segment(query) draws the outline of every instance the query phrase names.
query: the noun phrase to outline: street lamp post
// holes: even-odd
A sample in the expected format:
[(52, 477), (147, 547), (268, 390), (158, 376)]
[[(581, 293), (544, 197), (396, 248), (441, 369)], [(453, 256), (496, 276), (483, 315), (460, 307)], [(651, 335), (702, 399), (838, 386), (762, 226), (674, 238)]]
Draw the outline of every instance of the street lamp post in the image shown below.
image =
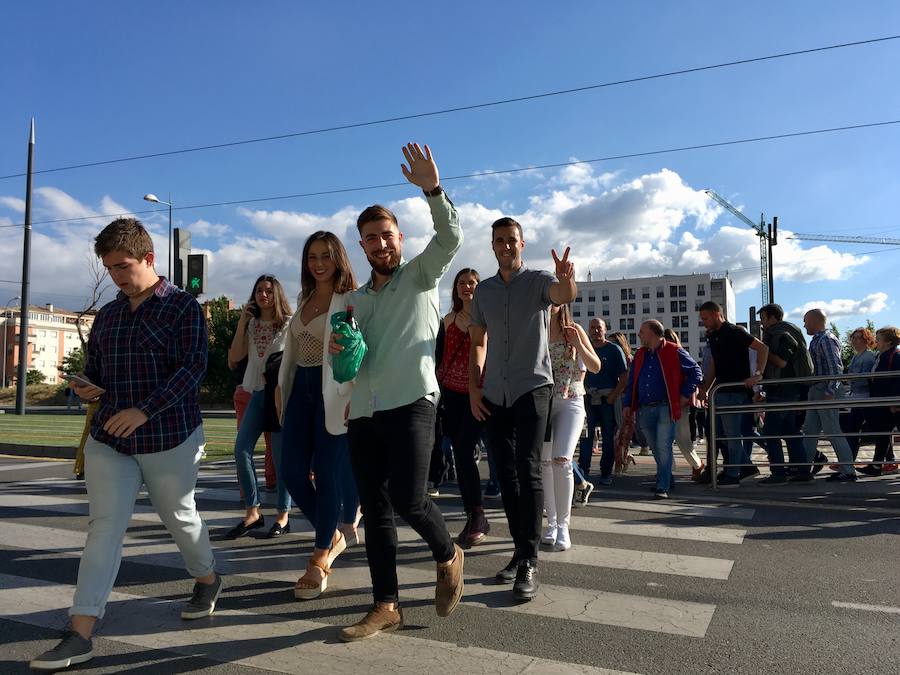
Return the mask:
[(167, 276), (170, 283), (174, 283), (172, 275), (172, 206), (171, 193), (169, 193), (169, 201), (162, 201), (154, 193), (148, 193), (143, 198), (144, 200), (150, 202), (163, 204), (168, 206), (168, 263)]
[[(16, 296), (7, 301), (4, 311), (3, 349), (2, 380), (0, 380), (0, 388), (6, 388), (6, 373), (7, 351), (7, 337), (9, 320), (5, 315), (11, 303), (21, 299), (20, 296)], [(15, 328), (15, 319), (12, 324)]]

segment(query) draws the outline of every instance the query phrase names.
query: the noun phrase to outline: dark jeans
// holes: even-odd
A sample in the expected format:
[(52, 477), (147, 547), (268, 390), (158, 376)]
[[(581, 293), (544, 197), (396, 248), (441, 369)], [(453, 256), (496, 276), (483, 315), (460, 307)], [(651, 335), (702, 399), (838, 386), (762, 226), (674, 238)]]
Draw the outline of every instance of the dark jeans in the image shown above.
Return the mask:
[(475, 458), (475, 449), (484, 425), (472, 416), (469, 395), (445, 390), (442, 395), (442, 426), (445, 435), (451, 438), (458, 483), (464, 507), (468, 510), (482, 506), (480, 475)]
[(597, 427), (601, 428), (601, 444), (602, 452), (600, 460), (600, 478), (607, 478), (612, 474), (615, 458), (614, 438), (616, 430), (615, 405), (608, 403), (605, 399), (598, 405), (592, 404), (590, 395), (584, 396), (587, 419), (587, 438), (581, 440), (578, 463), (582, 473), (587, 479), (589, 475), (592, 458), (593, 442)]
[(552, 388), (548, 385), (522, 395), (508, 407), (499, 405), (485, 399), (485, 403), (490, 411), (486, 426), (501, 488), (504, 508), (518, 558), (536, 560), (539, 545), (542, 517), (543, 495), (540, 462), (540, 453), (546, 429)]
[[(349, 460), (346, 435), (336, 436), (326, 432), (321, 366), (297, 368), (293, 386), (284, 411), (280, 473), (292, 498), (315, 529), (315, 547), (329, 550), (341, 513), (341, 503), (348, 498), (343, 495), (346, 471)], [(315, 486), (309, 479), (310, 470), (315, 474)]]
[[(871, 409), (867, 408), (853, 407), (853, 399), (849, 399), (849, 404), (851, 407), (849, 414), (841, 419), (842, 430), (846, 433), (851, 434), (860, 434), (864, 428), (868, 431), (871, 431), (871, 423), (869, 418), (871, 417)], [(861, 442), (861, 435), (847, 435), (846, 439), (851, 448), (853, 459), (856, 460)]]
[[(795, 435), (799, 433), (795, 411), (791, 410), (766, 411), (762, 435)], [(782, 439), (778, 438), (763, 441), (770, 463), (784, 463), (784, 457)], [(798, 438), (784, 439), (788, 449), (790, 462), (804, 462), (806, 458), (803, 439)], [(770, 466), (771, 475), (786, 475), (786, 466)], [(811, 469), (811, 465), (800, 465), (792, 467), (798, 474), (808, 474)], [(767, 400), (771, 403), (786, 402), (786, 399), (769, 396)]]
[[(878, 408), (869, 408), (869, 422), (871, 431), (876, 432), (885, 432), (892, 431), (900, 420), (900, 415), (891, 412), (888, 407), (880, 407)], [(892, 436), (876, 436), (874, 459), (875, 462), (893, 462), (894, 458)], [(876, 464), (876, 468), (884, 468)]]
[(398, 584), (396, 566), (397, 538), (394, 513), (400, 515), (427, 543), (436, 562), (445, 562), (453, 558), (455, 550), (442, 515), (425, 491), (435, 428), (435, 407), (429, 400), (422, 398), (408, 405), (376, 413), (371, 417), (350, 420), (348, 433), (352, 465), (365, 521), (365, 546), (373, 587), (373, 594), (375, 602), (398, 602)]

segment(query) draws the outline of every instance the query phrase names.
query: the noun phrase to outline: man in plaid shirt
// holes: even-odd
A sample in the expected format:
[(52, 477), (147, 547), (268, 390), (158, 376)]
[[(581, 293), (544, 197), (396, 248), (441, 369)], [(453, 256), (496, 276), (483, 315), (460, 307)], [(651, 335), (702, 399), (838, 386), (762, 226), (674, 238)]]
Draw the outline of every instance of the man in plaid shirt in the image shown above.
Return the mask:
[[(839, 378), (843, 373), (843, 362), (841, 356), (841, 346), (836, 336), (826, 328), (826, 316), (821, 309), (816, 308), (808, 311), (804, 317), (804, 326), (808, 334), (813, 336), (809, 348), (816, 376), (834, 376)], [(842, 434), (838, 408), (807, 410), (803, 430), (807, 461), (812, 461), (816, 451), (819, 435), (823, 430), (825, 434)], [(839, 471), (827, 477), (826, 480), (840, 482), (851, 482), (856, 480), (856, 475), (851, 448), (844, 436), (830, 436), (828, 439), (835, 451), (840, 465)], [(810, 388), (808, 396), (810, 401), (833, 400), (843, 398), (843, 386), (839, 379), (814, 383)]]
[(199, 385), (206, 371), (208, 343), (205, 319), (196, 300), (155, 273), (152, 239), (139, 221), (129, 218), (114, 220), (95, 239), (95, 250), (120, 293), (98, 312), (88, 342), (85, 379), (69, 383), (81, 398), (100, 401), (85, 448), (85, 474), (90, 510), (88, 538), (79, 565), (78, 579), (71, 613), (71, 627), (57, 646), (31, 662), (32, 669), (55, 670), (92, 659), (91, 635), (96, 621), (102, 617), (120, 565), (122, 544), (141, 484), (145, 485), (156, 511), (175, 541), (195, 582), (193, 595), (180, 612), (183, 620), (210, 616), (222, 587), (221, 577), (216, 574), (207, 528), (195, 508), (194, 493), (204, 439), (198, 399)]

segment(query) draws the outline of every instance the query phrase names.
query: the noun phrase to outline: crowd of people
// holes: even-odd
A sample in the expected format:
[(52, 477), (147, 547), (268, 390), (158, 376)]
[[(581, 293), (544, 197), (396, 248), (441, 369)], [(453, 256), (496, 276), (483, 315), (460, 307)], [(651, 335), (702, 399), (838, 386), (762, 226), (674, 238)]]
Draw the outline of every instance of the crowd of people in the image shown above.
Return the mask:
[[(305, 602), (322, 596), (343, 550), (358, 543), (361, 517), (374, 603), (362, 619), (340, 631), (342, 641), (363, 640), (404, 626), (398, 586), (396, 513), (426, 542), (436, 566), (434, 607), (439, 617), (452, 615), (464, 592), (465, 551), (489, 535), (478, 463), (480, 445), (487, 447), (513, 544), (511, 561), (496, 573), (497, 582), (512, 585), (512, 598), (525, 603), (538, 594), (538, 552), (569, 550), (571, 508), (587, 502), (594, 488), (612, 485), (623, 433), (656, 460), (655, 497), (664, 500), (675, 486), (673, 447), (676, 443), (698, 482), (710, 482), (712, 469), (696, 451), (695, 441), (717, 423), (725, 464), (718, 485), (731, 486), (760, 471), (750, 461), (754, 413), (727, 412), (714, 421), (703, 414), (715, 382), (741, 384), (717, 390), (716, 405), (832, 400), (843, 397), (841, 349), (818, 309), (803, 318), (811, 345), (776, 304), (761, 308), (762, 340), (724, 319), (720, 306), (708, 301), (699, 309), (709, 345), (699, 363), (658, 320), (640, 325), (640, 348), (633, 354), (623, 334), (607, 334), (603, 320), (592, 320), (586, 331), (572, 320), (568, 307), (577, 294), (569, 248), (552, 253), (554, 272), (526, 268), (522, 258), (527, 237), (520, 222), (506, 216), (492, 223), (490, 241), (499, 270), (484, 280), (475, 269), (461, 268), (452, 283), (452, 309), (440, 318), (438, 287), (464, 240), (456, 209), (442, 188), (429, 146), (405, 145), (403, 176), (425, 193), (435, 232), (419, 256), (403, 258), (403, 233), (395, 215), (381, 204), (368, 207), (357, 217), (358, 238), (372, 271), (359, 286), (343, 242), (331, 232), (310, 235), (301, 256), (301, 290), (294, 313), (278, 278), (259, 275), (243, 308), (227, 358), (240, 377), (234, 399), (239, 421), (234, 456), (245, 513), (223, 538), (236, 539), (266, 527), (252, 454), (261, 434), (267, 436), (266, 488), (277, 492), (274, 520), (264, 536), (275, 539), (289, 532), (291, 507), (296, 504), (315, 530), (314, 548), (292, 594)], [(95, 249), (120, 293), (98, 313), (89, 341), (84, 381), (70, 386), (92, 404), (83, 465), (91, 516), (67, 631), (60, 643), (31, 662), (33, 669), (58, 669), (92, 659), (92, 631), (104, 611), (118, 571), (124, 537), (141, 484), (181, 553), (195, 586), (180, 615), (186, 621), (212, 615), (223, 587), (206, 527), (196, 508), (194, 493), (204, 441), (197, 393), (207, 364), (207, 326), (197, 301), (155, 273), (152, 240), (137, 219), (112, 221), (96, 238)], [(761, 437), (772, 467), (767, 483), (809, 480), (822, 462), (817, 452), (818, 433), (824, 430), (838, 457), (831, 481), (853, 481), (860, 435), (894, 429), (898, 408), (854, 408), (842, 428), (837, 408), (813, 407), (802, 422), (796, 409), (766, 411)], [(446, 438), (467, 519), (461, 531), (453, 537), (427, 486), (435, 456), (442, 457)], [(852, 374), (900, 369), (897, 328), (855, 332)], [(338, 382), (332, 365), (346, 347), (333, 322), (339, 316), (357, 328), (368, 352), (351, 381)], [(900, 379), (853, 379), (849, 400), (898, 394)], [(881, 434), (867, 475), (895, 471), (890, 435)], [(816, 374), (835, 378), (806, 387), (788, 379)], [(591, 483), (595, 436), (600, 432), (599, 475)], [(781, 437), (786, 437), (791, 466), (784, 466)]]

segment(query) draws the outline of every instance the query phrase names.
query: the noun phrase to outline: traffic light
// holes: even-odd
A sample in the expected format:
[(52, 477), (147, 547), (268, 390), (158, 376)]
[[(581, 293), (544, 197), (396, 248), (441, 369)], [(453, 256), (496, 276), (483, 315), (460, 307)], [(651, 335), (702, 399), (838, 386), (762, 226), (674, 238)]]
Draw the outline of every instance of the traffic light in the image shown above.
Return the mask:
[(184, 290), (193, 295), (196, 296), (204, 293), (207, 285), (207, 254), (190, 254), (187, 258), (187, 282)]
[(191, 248), (191, 235), (189, 231), (183, 228), (175, 228), (173, 237), (174, 251), (174, 268), (172, 274), (173, 278), (170, 280), (176, 286), (186, 290), (186, 281), (184, 273), (187, 267), (187, 263)]

